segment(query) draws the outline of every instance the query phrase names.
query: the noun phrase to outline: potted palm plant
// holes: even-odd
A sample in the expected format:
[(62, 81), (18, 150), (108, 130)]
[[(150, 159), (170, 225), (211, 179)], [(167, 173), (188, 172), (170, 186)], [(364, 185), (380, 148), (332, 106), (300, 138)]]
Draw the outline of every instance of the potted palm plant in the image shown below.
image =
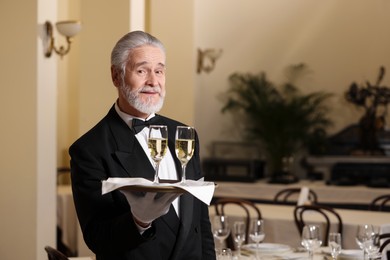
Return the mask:
[(222, 97), (224, 104), (221, 112), (231, 112), (236, 120), (242, 120), (244, 131), (244, 138), (253, 142), (257, 142), (267, 157), (267, 164), (271, 173), (270, 183), (289, 183), (297, 181), (297, 177), (293, 175), (288, 166), (295, 154), (300, 150), (305, 148), (317, 154), (326, 149), (326, 129), (332, 122), (327, 116), (328, 108), (325, 101), (332, 95), (324, 92), (316, 92), (308, 94), (301, 94), (294, 82), (307, 70), (304, 64), (288, 67), (287, 82), (278, 87), (266, 78), (264, 71), (258, 74), (242, 73), (233, 73), (229, 78), (230, 86), (228, 90)]

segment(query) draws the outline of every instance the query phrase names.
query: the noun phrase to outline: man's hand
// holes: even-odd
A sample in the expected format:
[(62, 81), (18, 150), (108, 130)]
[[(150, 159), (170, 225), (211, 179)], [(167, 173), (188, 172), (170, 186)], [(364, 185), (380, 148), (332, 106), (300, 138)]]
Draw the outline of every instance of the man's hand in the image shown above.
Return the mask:
[(159, 217), (160, 217), (168, 213), (171, 203), (182, 194), (180, 193), (170, 193), (172, 192), (162, 193), (148, 192), (144, 195), (140, 195), (140, 192), (135, 192), (120, 190), (125, 196), (131, 208), (131, 212), (138, 223), (141, 222), (146, 225), (149, 224)]

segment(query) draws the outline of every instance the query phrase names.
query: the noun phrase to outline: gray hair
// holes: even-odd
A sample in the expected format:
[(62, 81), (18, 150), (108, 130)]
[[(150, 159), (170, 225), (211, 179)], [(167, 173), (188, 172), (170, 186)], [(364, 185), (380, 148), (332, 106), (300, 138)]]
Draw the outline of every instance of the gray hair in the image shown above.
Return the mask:
[(145, 45), (151, 45), (160, 48), (165, 55), (165, 48), (162, 42), (155, 37), (145, 32), (141, 31), (134, 31), (129, 33), (128, 33), (121, 38), (116, 44), (113, 49), (111, 53), (111, 65), (115, 67), (116, 69), (120, 70), (123, 78), (125, 74), (126, 63), (127, 65), (129, 55), (132, 50), (138, 47)]

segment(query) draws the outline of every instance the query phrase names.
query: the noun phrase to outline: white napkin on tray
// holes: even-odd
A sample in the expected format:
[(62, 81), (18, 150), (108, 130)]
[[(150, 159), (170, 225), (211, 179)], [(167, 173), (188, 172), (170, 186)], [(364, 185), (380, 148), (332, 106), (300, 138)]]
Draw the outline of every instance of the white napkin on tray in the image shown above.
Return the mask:
[(209, 206), (213, 196), (215, 188), (215, 184), (212, 182), (207, 182), (203, 181), (203, 178), (197, 181), (193, 180), (187, 180), (184, 184), (180, 182), (174, 183), (164, 183), (154, 184), (153, 182), (143, 178), (109, 178), (106, 180), (102, 181), (102, 195), (123, 187), (128, 186), (135, 186), (154, 187), (157, 185), (160, 187), (176, 187), (180, 189), (184, 190), (190, 193), (197, 198)]

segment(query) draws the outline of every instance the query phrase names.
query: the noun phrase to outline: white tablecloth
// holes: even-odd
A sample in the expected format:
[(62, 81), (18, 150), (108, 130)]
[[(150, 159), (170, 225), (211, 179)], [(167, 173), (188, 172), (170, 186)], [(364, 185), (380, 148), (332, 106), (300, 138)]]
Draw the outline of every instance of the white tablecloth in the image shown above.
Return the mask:
[(217, 181), (218, 186), (215, 191), (214, 197), (233, 197), (257, 200), (260, 201), (272, 201), (277, 192), (286, 188), (301, 187), (305, 186), (311, 189), (317, 193), (319, 203), (344, 204), (368, 204), (375, 198), (380, 195), (389, 194), (390, 190), (387, 188), (371, 188), (364, 186), (343, 186), (325, 185), (324, 181), (313, 181), (303, 180), (297, 183), (291, 184), (270, 184), (265, 181), (267, 180), (261, 180), (253, 183), (235, 182), (227, 182)]
[(59, 185), (57, 188), (57, 225), (61, 228), (62, 232), (62, 239), (63, 243), (69, 247), (73, 252), (77, 252), (79, 256), (85, 257), (89, 257), (95, 254), (93, 254), (86, 245), (83, 239), (79, 223), (77, 217), (73, 200), (72, 191), (70, 185)]
[[(264, 220), (265, 234), (266, 234), (264, 242), (287, 244), (293, 247), (300, 247), (300, 233), (299, 233), (295, 223), (293, 214), (294, 206), (275, 205), (265, 204), (256, 204), (261, 211)], [(343, 249), (357, 249), (358, 247), (355, 241), (355, 237), (358, 224), (372, 224), (378, 227), (390, 225), (390, 215), (389, 213), (354, 210), (336, 209), (343, 221)], [(239, 208), (234, 206), (225, 209), (225, 214), (233, 218), (238, 217), (243, 215), (243, 211)], [(324, 220), (316, 214), (314, 214), (306, 219), (308, 220), (319, 223)], [(210, 216), (215, 215), (214, 206), (209, 206)]]

